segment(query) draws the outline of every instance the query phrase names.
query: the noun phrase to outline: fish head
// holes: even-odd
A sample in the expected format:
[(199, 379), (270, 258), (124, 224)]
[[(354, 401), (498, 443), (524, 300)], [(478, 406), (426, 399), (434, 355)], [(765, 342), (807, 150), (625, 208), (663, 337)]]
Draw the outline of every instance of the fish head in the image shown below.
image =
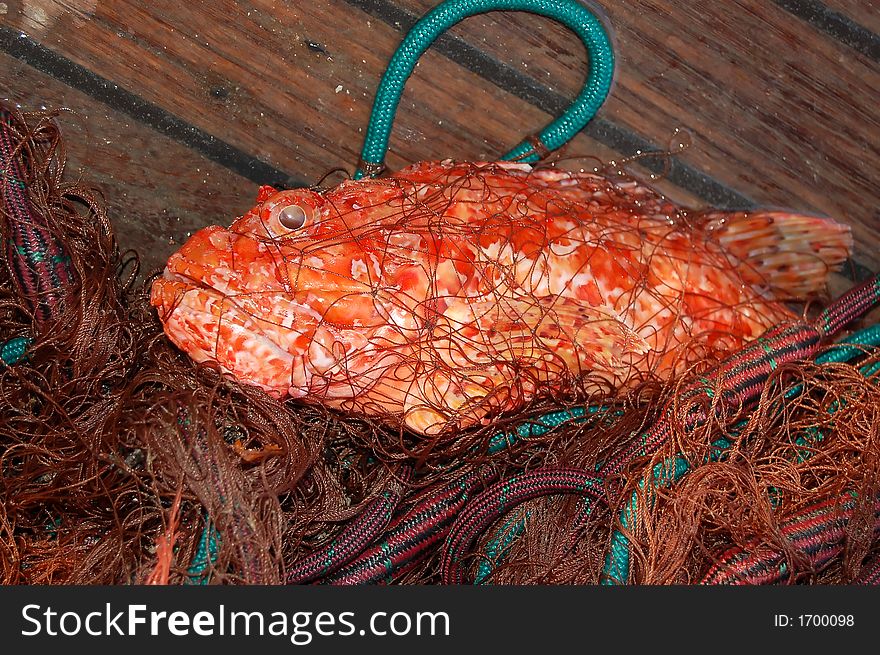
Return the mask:
[[(382, 292), (384, 271), (381, 256), (385, 245), (382, 212), (364, 210), (358, 193), (328, 194), (306, 189), (283, 190), (261, 187), (256, 205), (227, 228), (212, 226), (199, 231), (170, 258), (163, 273), (153, 284), (151, 298), (169, 338), (196, 361), (213, 361), (241, 381), (258, 385), (276, 396), (335, 398), (355, 396), (378, 375), (377, 361), (383, 357), (374, 344), (397, 310), (399, 324), (415, 319), (395, 308), (389, 294)], [(402, 340), (400, 325), (394, 325), (397, 342)], [(382, 341), (387, 345), (394, 341), (390, 336)]]

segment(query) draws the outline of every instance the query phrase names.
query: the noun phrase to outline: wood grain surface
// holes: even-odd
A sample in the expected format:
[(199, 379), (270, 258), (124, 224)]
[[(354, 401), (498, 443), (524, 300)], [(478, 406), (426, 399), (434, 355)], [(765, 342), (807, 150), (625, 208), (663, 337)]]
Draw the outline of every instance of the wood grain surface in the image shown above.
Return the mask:
[(0, 53), (0, 67), (3, 71), (4, 84), (12, 82), (3, 95), (25, 107), (36, 109), (42, 106), (71, 108), (58, 116), (68, 160), (66, 175), (70, 181), (78, 180), (101, 191), (121, 249), (136, 249), (140, 257), (144, 276), (161, 268), (169, 256), (183, 244), (190, 234), (204, 226), (211, 216), (221, 220), (249, 209), (255, 197), (256, 185), (240, 176), (119, 113), (16, 60)]
[[(21, 60), (0, 70), (0, 93), (75, 107), (98, 139), (105, 138), (101, 116), (115, 111), (118, 123), (153, 136), (150, 153), (172, 171), (161, 190), (167, 211), (190, 207), (186, 220), (197, 223), (197, 202), (178, 198), (171, 178), (202, 179), (181, 169), (211, 163), (213, 180), (232, 175), (222, 193), (241, 194), (220, 217), (211, 199), (202, 214), (203, 223), (228, 222), (253, 196), (243, 179), (187, 148), (186, 126), (228, 147), (234, 158), (214, 157), (257, 183), (272, 174), (236, 169), (235, 157), (262, 163), (291, 183), (312, 183), (334, 167), (355, 167), (378, 78), (408, 25), (437, 0), (322, 0), (303, 4), (268, 0), (190, 2), (11, 0), (0, 17), (8, 35), (21, 30), (32, 44), (142, 101), (149, 109), (106, 108), (121, 102), (94, 90), (91, 99), (56, 80), (53, 92), (47, 76), (32, 90), (30, 55), (15, 54)], [(834, 216), (851, 224), (856, 235), (856, 260), (869, 270), (880, 271), (880, 63), (778, 3), (761, 1), (607, 0), (602, 4), (615, 38), (618, 66), (611, 96), (592, 125), (563, 150), (562, 155), (621, 160), (641, 149), (689, 147), (674, 156), (681, 168), (657, 185), (672, 198), (691, 205), (752, 203)], [(394, 129), (388, 162), (392, 167), (428, 157), (495, 158), (523, 137), (541, 128), (582, 85), (585, 67), (585, 50), (565, 27), (532, 15), (493, 13), (467, 20), (425, 56), (407, 86)], [(865, 31), (878, 28), (876, 3), (838, 0), (818, 4), (845, 17)], [(150, 136), (133, 137), (131, 149), (120, 152), (118, 180), (156, 173), (162, 181), (161, 164), (143, 164), (138, 151)], [(160, 121), (142, 117), (152, 106), (165, 113)], [(157, 140), (148, 123), (171, 137)], [(594, 165), (590, 159), (571, 161), (574, 166)], [(85, 154), (84, 168), (100, 164)], [(111, 193), (129, 193), (120, 181)]]
[[(66, 57), (112, 80), (187, 121), (300, 178), (312, 181), (334, 166), (355, 166), (377, 81), (401, 36), (398, 31), (341, 2), (279, 3), (257, 0), (250, 2), (101, 2), (93, 10), (73, 9), (61, 3), (43, 3), (56, 11), (41, 21), (26, 13), (9, 16), (10, 23)], [(542, 127), (549, 117), (528, 103), (506, 96), (502, 90), (472, 74), (463, 79), (462, 69), (435, 53), (428, 53), (406, 91), (395, 128), (394, 148), (401, 154), (389, 157), (389, 165), (459, 153), (469, 158), (497, 157), (531, 131)]]
[[(876, 244), (879, 223), (878, 204), (880, 187), (880, 65), (768, 2), (753, 0), (730, 2), (670, 2), (666, 0), (641, 0), (637, 2), (607, 2), (603, 4), (616, 36), (619, 65), (615, 87), (601, 114), (659, 144), (666, 144), (678, 126), (691, 136), (691, 146), (679, 157), (761, 205), (785, 207), (834, 216), (852, 224), (859, 244)], [(527, 73), (539, 79), (553, 79), (565, 95), (578, 89), (582, 54), (564, 27), (535, 19), (516, 14), (495, 14), (463, 23), (456, 33), (469, 42), (485, 39), (481, 47), (516, 66), (528, 63)], [(877, 271), (880, 258), (873, 247), (859, 247), (858, 256)], [(432, 0), (399, 0), (416, 14), (433, 5)]]

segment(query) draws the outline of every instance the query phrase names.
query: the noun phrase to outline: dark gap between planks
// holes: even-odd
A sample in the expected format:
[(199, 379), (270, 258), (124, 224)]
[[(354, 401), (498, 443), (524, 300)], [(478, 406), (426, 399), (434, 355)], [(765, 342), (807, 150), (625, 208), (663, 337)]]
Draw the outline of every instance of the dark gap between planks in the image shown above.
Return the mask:
[(258, 184), (268, 184), (278, 187), (300, 187), (309, 185), (303, 179), (280, 170), (243, 151), (231, 144), (191, 124), (159, 106), (154, 104), (38, 43), (25, 34), (5, 26), (0, 26), (0, 48), (9, 55), (115, 109), (152, 128), (164, 135), (200, 153), (209, 159)]
[(874, 61), (880, 63), (880, 36), (841, 13), (828, 8), (825, 4), (818, 0), (773, 0), (777, 6), (803, 20), (822, 32), (859, 52)]

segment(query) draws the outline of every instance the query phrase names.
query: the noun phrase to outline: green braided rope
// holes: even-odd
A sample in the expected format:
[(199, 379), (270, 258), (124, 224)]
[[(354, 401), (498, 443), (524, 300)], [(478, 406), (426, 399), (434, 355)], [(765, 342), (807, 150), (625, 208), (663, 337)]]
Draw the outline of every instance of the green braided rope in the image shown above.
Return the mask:
[(199, 541), (197, 550), (187, 571), (188, 577), (191, 584), (197, 584), (204, 585), (209, 583), (208, 567), (215, 562), (220, 546), (220, 536), (215, 526), (206, 518), (206, 523)]
[(833, 363), (844, 363), (858, 356), (865, 354), (867, 348), (877, 347), (880, 343), (880, 324), (876, 324), (849, 335), (840, 342), (835, 344), (815, 358), (815, 362), (820, 364)]
[[(515, 443), (521, 439), (532, 438), (544, 435), (563, 424), (572, 421), (581, 423), (586, 421), (600, 413), (607, 412), (609, 408), (605, 406), (594, 405), (585, 407), (575, 407), (546, 413), (535, 419), (527, 421), (519, 426), (514, 433), (506, 432), (500, 432), (496, 434), (489, 440), (488, 449), (488, 454), (496, 454)], [(622, 410), (617, 410), (616, 415), (622, 414)]]
[[(549, 150), (557, 149), (579, 132), (595, 114), (607, 96), (612, 82), (614, 66), (613, 49), (602, 22), (588, 9), (574, 0), (447, 0), (421, 18), (408, 33), (392, 57), (379, 85), (361, 155), (361, 161), (354, 175), (355, 179), (376, 175), (383, 167), (393, 121), (405, 83), (412, 73), (418, 60), (440, 34), (465, 18), (492, 11), (525, 11), (554, 19), (570, 28), (583, 42), (589, 54), (589, 72), (583, 89), (565, 113), (537, 134), (541, 144)], [(540, 158), (533, 143), (527, 139), (505, 155), (503, 159), (533, 162)]]
[[(634, 492), (619, 516), (620, 527), (612, 534), (611, 546), (605, 562), (602, 584), (612, 585), (625, 583), (629, 576), (630, 564), (629, 538), (623, 532), (634, 525), (638, 507), (638, 492)], [(880, 323), (854, 333), (816, 357), (814, 361), (819, 364), (844, 363), (864, 354), (869, 347), (880, 347)], [(689, 462), (679, 455), (660, 462), (651, 471), (650, 478), (654, 489), (667, 486), (681, 479), (690, 469)], [(714, 442), (708, 461), (717, 461), (732, 444), (730, 440), (723, 438)], [(821, 431), (816, 430), (807, 440), (799, 436), (795, 445), (807, 446), (823, 438)], [(859, 372), (866, 378), (879, 369), (875, 363), (860, 367)], [(795, 385), (784, 394), (787, 399), (798, 395), (803, 389), (803, 384)], [(730, 430), (735, 435), (748, 421), (743, 419)], [(639, 482), (639, 490), (644, 490), (648, 475)], [(838, 408), (835, 402), (828, 410), (831, 414)], [(648, 493), (648, 502), (653, 501), (653, 494)], [(799, 452), (799, 457), (809, 457), (803, 454)]]
[(479, 561), (478, 570), (473, 585), (484, 585), (498, 562), (505, 558), (513, 542), (524, 533), (527, 521), (531, 516), (531, 512), (525, 510), (522, 515), (517, 514), (506, 521), (496, 533), (495, 537), (484, 548), (484, 558)]
[(19, 362), (25, 357), (27, 349), (31, 346), (32, 340), (27, 337), (16, 337), (7, 341), (0, 346), (0, 367), (13, 365)]

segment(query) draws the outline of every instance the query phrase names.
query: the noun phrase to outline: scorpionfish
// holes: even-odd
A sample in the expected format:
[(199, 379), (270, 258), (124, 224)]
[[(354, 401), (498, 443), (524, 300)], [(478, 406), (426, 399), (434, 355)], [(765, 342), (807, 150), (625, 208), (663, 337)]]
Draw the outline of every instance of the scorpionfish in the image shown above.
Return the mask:
[(586, 380), (604, 393), (618, 393), (650, 375), (664, 379), (704, 355), (736, 349), (770, 327), (795, 317), (784, 301), (809, 298), (824, 290), (828, 274), (845, 260), (853, 244), (849, 228), (828, 219), (776, 211), (734, 212), (684, 210), (648, 187), (629, 179), (510, 163), (464, 163), (423, 162), (378, 179), (348, 180), (331, 189), (260, 190), (256, 206), (228, 227), (202, 228), (169, 260), (162, 276), (154, 281), (151, 297), (169, 338), (197, 362), (212, 361), (242, 382), (257, 385), (278, 398), (295, 397), (382, 419), (426, 435), (483, 423), (499, 413), (516, 410), (537, 396), (569, 391)]

